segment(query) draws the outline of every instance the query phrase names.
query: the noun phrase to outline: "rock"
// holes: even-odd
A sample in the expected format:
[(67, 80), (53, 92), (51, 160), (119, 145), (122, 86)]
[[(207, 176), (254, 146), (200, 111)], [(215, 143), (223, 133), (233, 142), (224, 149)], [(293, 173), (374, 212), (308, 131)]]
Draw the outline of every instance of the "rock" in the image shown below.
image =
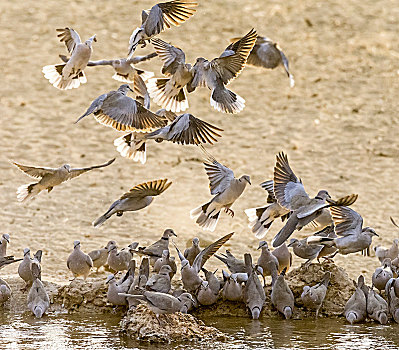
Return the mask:
[(120, 324), (121, 332), (136, 340), (151, 342), (163, 342), (167, 343), (176, 341), (181, 342), (186, 341), (197, 340), (201, 341), (206, 340), (225, 340), (227, 336), (215, 328), (207, 326), (201, 321), (189, 314), (176, 313), (160, 315), (158, 320), (154, 313), (145, 305), (141, 304), (134, 309), (129, 310), (127, 315), (122, 319)]

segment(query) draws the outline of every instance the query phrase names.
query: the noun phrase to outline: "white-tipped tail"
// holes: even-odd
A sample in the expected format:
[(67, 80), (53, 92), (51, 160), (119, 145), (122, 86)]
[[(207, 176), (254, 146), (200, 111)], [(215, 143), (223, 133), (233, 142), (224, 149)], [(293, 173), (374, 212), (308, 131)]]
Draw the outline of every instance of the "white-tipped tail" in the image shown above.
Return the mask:
[(43, 67), (42, 72), (44, 73), (44, 77), (49, 80), (50, 83), (55, 87), (61, 90), (66, 90), (70, 89), (77, 88), (82, 84), (86, 83), (87, 81), (86, 77), (83, 71), (79, 73), (74, 77), (68, 77), (67, 79), (63, 78), (62, 74), (62, 70), (65, 64), (59, 65), (50, 65)]
[(196, 223), (205, 230), (207, 230), (213, 232), (215, 229), (219, 219), (220, 215), (220, 209), (215, 209), (213, 210), (209, 213), (207, 213), (207, 210), (211, 202), (209, 202), (194, 209), (190, 211), (190, 216), (192, 219), (196, 219)]
[(332, 247), (334, 244), (334, 238), (325, 237), (315, 236), (309, 236), (306, 241), (308, 245), (324, 245)]
[(267, 207), (262, 207), (246, 209), (245, 213), (248, 217), (249, 222), (248, 227), (252, 229), (252, 231), (255, 235), (256, 238), (261, 239), (266, 235), (270, 228), (274, 220), (270, 215), (269, 210), (268, 210), (270, 206), (265, 206)]
[(132, 134), (128, 134), (114, 140), (114, 144), (116, 147), (118, 152), (124, 157), (132, 160), (138, 162), (138, 161), (145, 165), (146, 159), (146, 145), (145, 140), (141, 140), (131, 139)]
[(215, 88), (212, 92), (210, 99), (210, 103), (212, 107), (221, 112), (227, 113), (234, 114), (238, 113), (244, 109), (245, 105), (245, 100), (241, 97), (232, 91), (225, 88)]
[(21, 185), (17, 190), (17, 199), (18, 201), (23, 202), (28, 199), (30, 199), (37, 195), (39, 193), (40, 193), (42, 189), (41, 189), (39, 184), (37, 183), (33, 183), (35, 184), (29, 184)]
[(143, 29), (139, 27), (137, 27), (132, 33), (129, 39), (129, 45), (128, 54), (128, 58), (130, 58), (133, 54), (137, 47), (143, 36)]
[(187, 96), (185, 91), (183, 87), (177, 87), (172, 84), (169, 79), (165, 78), (153, 78), (148, 80), (147, 87), (150, 96), (155, 103), (169, 111), (177, 113), (184, 111), (189, 107)]

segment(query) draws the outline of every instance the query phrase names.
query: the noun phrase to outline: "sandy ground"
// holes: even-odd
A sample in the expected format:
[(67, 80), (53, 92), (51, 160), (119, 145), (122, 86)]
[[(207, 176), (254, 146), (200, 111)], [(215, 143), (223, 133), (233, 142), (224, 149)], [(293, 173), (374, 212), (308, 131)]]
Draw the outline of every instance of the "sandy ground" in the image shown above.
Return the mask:
[[(399, 105), (399, 39), (397, 30), (399, 23), (399, 4), (393, 0), (372, 1), (336, 0), (320, 3), (312, 1), (201, 0), (196, 15), (182, 26), (163, 33), (161, 37), (184, 49), (187, 61), (194, 63), (197, 57), (215, 58), (222, 52), (230, 38), (245, 34), (251, 27), (279, 42), (289, 59), (297, 86), (292, 90), (281, 67), (273, 71), (248, 67), (229, 87), (246, 99), (246, 109), (236, 116), (219, 113), (209, 106), (209, 90), (202, 89), (189, 96), (191, 113), (224, 129), (223, 137), (210, 151), (222, 163), (232, 168), (237, 176), (249, 173), (253, 183), (232, 208), (237, 212), (233, 220), (224, 213), (215, 232), (202, 232), (189, 217), (189, 210), (211, 199), (199, 151), (196, 147), (148, 143), (148, 162), (144, 166), (120, 157), (112, 144), (118, 133), (99, 124), (90, 116), (77, 125), (72, 124), (98, 95), (118, 87), (110, 67), (87, 68), (88, 83), (72, 91), (60, 91), (51, 86), (41, 72), (42, 66), (59, 62), (57, 54), (66, 54), (66, 49), (56, 36), (56, 28), (70, 26), (77, 30), (84, 40), (96, 32), (98, 40), (94, 45), (93, 59), (125, 57), (130, 32), (139, 24), (141, 9), (152, 7), (153, 1), (26, 1), (0, 1), (1, 66), (0, 111), (3, 121), (0, 133), (0, 182), (2, 217), (2, 231), (11, 235), (9, 253), (21, 257), (23, 248), (43, 249), (43, 278), (64, 283), (70, 278), (65, 262), (75, 239), (80, 240), (85, 251), (97, 248), (114, 238), (122, 247), (136, 240), (145, 245), (159, 238), (165, 228), (172, 227), (179, 236), (175, 241), (182, 249), (196, 234), (204, 244), (232, 231), (236, 233), (227, 246), (238, 254), (255, 250), (258, 242), (248, 228), (244, 209), (264, 204), (266, 194), (257, 184), (272, 177), (275, 154), (283, 150), (288, 153), (292, 168), (302, 179), (309, 194), (313, 195), (320, 189), (326, 189), (335, 197), (358, 192), (359, 198), (353, 208), (363, 215), (366, 225), (373, 226), (380, 235), (373, 243), (388, 246), (399, 233), (389, 221), (390, 214), (399, 220), (397, 200), (399, 191), (399, 126), (397, 112)], [(54, 189), (50, 194), (42, 193), (34, 201), (19, 205), (15, 193), (18, 186), (32, 181), (9, 163), (9, 159), (32, 165), (57, 167), (67, 162), (78, 167), (102, 163), (116, 156), (117, 160), (111, 167), (84, 175)], [(90, 223), (106, 210), (113, 201), (136, 183), (166, 177), (174, 184), (146, 210), (110, 219), (101, 229), (94, 229)], [(336, 261), (355, 278), (361, 271), (370, 274), (378, 265), (378, 259), (355, 254), (347, 257), (337, 257)], [(139, 67), (160, 74), (161, 60), (155, 59)], [(281, 226), (280, 222), (273, 226), (267, 238), (269, 242)], [(16, 266), (2, 270), (2, 275), (16, 273)], [(151, 52), (148, 48), (136, 50), (139, 55)], [(217, 261), (210, 259), (209, 266), (218, 266)]]

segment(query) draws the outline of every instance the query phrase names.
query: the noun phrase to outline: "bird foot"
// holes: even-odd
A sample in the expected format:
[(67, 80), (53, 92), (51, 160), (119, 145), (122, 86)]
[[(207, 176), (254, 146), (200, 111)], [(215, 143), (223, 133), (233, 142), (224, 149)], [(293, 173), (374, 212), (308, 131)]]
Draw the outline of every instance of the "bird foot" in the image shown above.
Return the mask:
[(324, 261), (323, 260), (322, 265), (324, 263), (328, 263), (326, 262), (330, 263), (334, 263), (333, 259), (330, 257), (323, 257)]
[(123, 212), (118, 212), (115, 214), (119, 217), (123, 215)]
[(234, 216), (234, 211), (228, 208), (225, 208), (225, 212), (233, 218)]

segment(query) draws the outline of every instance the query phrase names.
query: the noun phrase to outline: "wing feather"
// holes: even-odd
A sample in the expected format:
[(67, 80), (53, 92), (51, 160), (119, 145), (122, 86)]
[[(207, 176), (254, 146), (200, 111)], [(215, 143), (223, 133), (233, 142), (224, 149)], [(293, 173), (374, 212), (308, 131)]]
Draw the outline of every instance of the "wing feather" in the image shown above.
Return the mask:
[(155, 180), (140, 184), (135, 186), (126, 193), (121, 196), (120, 199), (133, 198), (143, 197), (150, 196), (155, 196), (159, 195), (167, 189), (168, 189), (173, 182), (168, 182), (168, 179), (163, 179), (161, 180)]

